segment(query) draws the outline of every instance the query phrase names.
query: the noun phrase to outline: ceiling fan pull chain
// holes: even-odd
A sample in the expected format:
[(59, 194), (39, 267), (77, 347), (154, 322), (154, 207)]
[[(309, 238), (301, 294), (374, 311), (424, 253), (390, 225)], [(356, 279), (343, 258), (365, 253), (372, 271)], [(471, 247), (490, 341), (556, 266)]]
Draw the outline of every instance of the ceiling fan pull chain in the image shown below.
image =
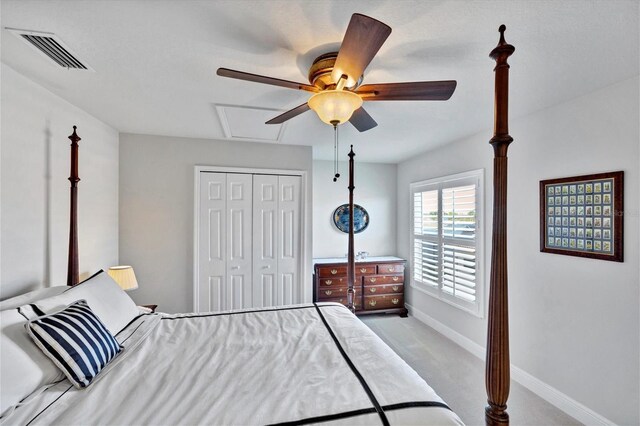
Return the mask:
[(336, 158), (336, 172), (335, 176), (336, 180), (340, 177), (339, 168), (339, 143), (338, 130), (336, 127), (336, 154), (335, 152)]
[(333, 181), (337, 183), (339, 176), (340, 178), (340, 173), (338, 173), (338, 122), (332, 123), (333, 125), (333, 173), (334, 173), (333, 177)]
[(334, 178), (333, 180), (335, 183), (335, 176), (337, 172), (338, 174), (338, 126), (334, 125), (333, 128), (333, 174)]

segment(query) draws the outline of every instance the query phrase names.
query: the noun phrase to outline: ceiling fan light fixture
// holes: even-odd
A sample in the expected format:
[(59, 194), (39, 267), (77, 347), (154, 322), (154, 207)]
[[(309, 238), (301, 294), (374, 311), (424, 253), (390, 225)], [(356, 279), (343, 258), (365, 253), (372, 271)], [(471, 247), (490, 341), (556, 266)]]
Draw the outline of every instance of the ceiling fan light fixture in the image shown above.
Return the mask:
[(314, 110), (320, 119), (327, 124), (334, 125), (335, 122), (342, 124), (348, 121), (351, 117), (354, 111), (361, 107), (363, 102), (362, 98), (353, 92), (341, 90), (328, 90), (316, 94), (311, 97), (308, 102), (309, 107)]

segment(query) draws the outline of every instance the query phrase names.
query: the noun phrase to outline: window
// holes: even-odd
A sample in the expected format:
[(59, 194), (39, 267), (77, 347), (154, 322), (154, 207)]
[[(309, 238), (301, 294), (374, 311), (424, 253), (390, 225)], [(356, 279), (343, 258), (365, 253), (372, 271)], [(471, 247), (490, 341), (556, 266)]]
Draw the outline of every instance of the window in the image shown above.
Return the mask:
[(469, 172), (410, 184), (412, 205), (411, 256), (412, 276), (411, 283), (414, 288), (482, 317), (483, 294), (482, 280), (482, 218), (483, 206), (482, 202), (483, 170)]

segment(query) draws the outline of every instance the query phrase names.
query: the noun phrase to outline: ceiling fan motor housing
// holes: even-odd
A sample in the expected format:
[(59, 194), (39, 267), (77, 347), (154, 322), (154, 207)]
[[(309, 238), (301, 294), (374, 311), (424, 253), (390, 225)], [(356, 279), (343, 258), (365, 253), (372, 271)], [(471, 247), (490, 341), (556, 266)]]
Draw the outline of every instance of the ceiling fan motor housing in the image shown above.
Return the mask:
[[(313, 62), (310, 68), (308, 77), (311, 84), (323, 90), (327, 90), (335, 88), (335, 83), (332, 78), (332, 72), (339, 52), (330, 52), (318, 56)], [(361, 84), (363, 77), (361, 75), (355, 86), (349, 89), (354, 89)]]

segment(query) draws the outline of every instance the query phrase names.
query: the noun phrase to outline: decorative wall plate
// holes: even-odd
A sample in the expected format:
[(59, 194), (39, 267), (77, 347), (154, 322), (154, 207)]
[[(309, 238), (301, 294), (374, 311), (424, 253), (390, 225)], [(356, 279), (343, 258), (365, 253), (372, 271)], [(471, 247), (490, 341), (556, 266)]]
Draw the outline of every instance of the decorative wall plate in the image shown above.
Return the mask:
[[(345, 233), (349, 232), (349, 204), (344, 204), (335, 209), (333, 216), (333, 220), (336, 227), (341, 231)], [(369, 213), (362, 207), (360, 205), (354, 204), (354, 233), (360, 233), (368, 227), (369, 223)]]

